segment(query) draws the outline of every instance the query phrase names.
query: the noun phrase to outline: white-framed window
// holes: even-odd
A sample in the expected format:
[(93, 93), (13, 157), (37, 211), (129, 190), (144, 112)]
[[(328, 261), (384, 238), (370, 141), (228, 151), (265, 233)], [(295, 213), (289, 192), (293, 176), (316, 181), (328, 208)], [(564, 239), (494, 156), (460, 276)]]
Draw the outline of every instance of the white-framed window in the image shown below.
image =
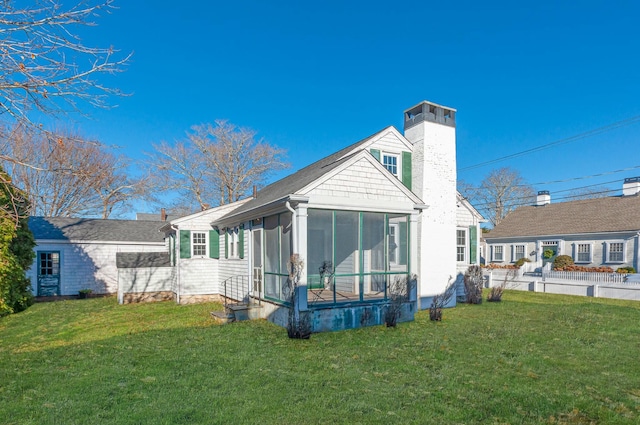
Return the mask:
[(504, 246), (500, 245), (493, 245), (492, 248), (492, 261), (500, 262), (504, 261)]
[(206, 257), (207, 253), (207, 232), (192, 232), (191, 239), (192, 257)]
[(526, 245), (513, 245), (513, 261), (515, 262), (522, 258), (526, 258)]
[(620, 241), (614, 242), (607, 242), (607, 262), (612, 263), (625, 263), (625, 246), (624, 242)]
[(457, 262), (464, 262), (466, 259), (466, 241), (467, 239), (466, 234), (466, 230), (462, 229), (457, 229), (456, 243), (457, 247), (457, 257), (456, 255)]
[(592, 263), (592, 243), (577, 243), (575, 247), (575, 255), (574, 262), (579, 263)]
[(382, 159), (382, 163), (385, 168), (391, 172), (394, 176), (398, 177), (399, 159), (398, 155), (389, 153), (383, 153)]
[(238, 235), (239, 231), (239, 227), (235, 227), (228, 230), (228, 236), (227, 240), (228, 244), (228, 258), (239, 258), (239, 237)]

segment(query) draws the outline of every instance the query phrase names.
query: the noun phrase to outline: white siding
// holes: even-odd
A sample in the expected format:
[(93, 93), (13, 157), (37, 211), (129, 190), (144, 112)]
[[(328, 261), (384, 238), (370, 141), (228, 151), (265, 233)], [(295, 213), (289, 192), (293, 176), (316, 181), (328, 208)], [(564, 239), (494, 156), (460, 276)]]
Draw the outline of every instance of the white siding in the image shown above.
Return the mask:
[(208, 258), (193, 258), (189, 259), (180, 259), (179, 264), (180, 269), (178, 283), (179, 287), (175, 290), (181, 295), (191, 295), (214, 294), (218, 294), (218, 264), (219, 260)]
[[(33, 249), (36, 253), (40, 251), (60, 251), (60, 295), (76, 295), (80, 289), (89, 288), (98, 294), (117, 293), (118, 270), (116, 266), (116, 252), (166, 252), (164, 242), (144, 244), (104, 242), (97, 241), (93, 242), (43, 241), (37, 241), (37, 246)], [(37, 295), (37, 257), (27, 276), (31, 281), (33, 293)]]
[(151, 292), (172, 291), (172, 287), (175, 279), (175, 268), (171, 267), (151, 267), (147, 268), (123, 268), (118, 271), (119, 275), (118, 277), (122, 286), (123, 293), (136, 293)]
[(368, 149), (377, 149), (383, 152), (392, 152), (399, 153), (403, 151), (411, 151), (412, 149), (411, 145), (406, 143), (399, 139), (397, 135), (392, 132), (388, 132), (374, 143), (370, 145)]
[(320, 185), (304, 194), (310, 197), (313, 204), (329, 203), (336, 206), (345, 205), (360, 207), (375, 206), (379, 209), (387, 206), (386, 210), (399, 208), (412, 211), (414, 203), (391, 182), (388, 177), (384, 175), (366, 159), (362, 159), (343, 170)]

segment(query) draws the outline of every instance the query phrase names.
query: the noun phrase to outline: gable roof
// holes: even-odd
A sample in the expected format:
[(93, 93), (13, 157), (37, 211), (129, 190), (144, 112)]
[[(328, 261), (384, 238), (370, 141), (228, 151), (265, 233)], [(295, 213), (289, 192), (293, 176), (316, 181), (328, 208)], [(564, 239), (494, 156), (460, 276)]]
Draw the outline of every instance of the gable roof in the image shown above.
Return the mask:
[(543, 206), (531, 206), (521, 207), (510, 213), (492, 230), (484, 236), (487, 240), (500, 237), (537, 236), (545, 236), (624, 231), (640, 231), (640, 196), (634, 196), (619, 196), (548, 204)]
[(47, 217), (29, 217), (28, 224), (36, 240), (112, 241), (123, 242), (143, 242), (162, 243), (165, 235), (158, 230), (166, 223), (157, 221), (127, 220), (98, 219), (86, 218)]
[(329, 173), (344, 164), (376, 140), (390, 132), (392, 132), (403, 138), (394, 127), (390, 126), (359, 141), (337, 152), (319, 160), (265, 187), (259, 191), (256, 198), (252, 198), (247, 202), (230, 212), (220, 219), (225, 219), (269, 204), (282, 199), (301, 190)]

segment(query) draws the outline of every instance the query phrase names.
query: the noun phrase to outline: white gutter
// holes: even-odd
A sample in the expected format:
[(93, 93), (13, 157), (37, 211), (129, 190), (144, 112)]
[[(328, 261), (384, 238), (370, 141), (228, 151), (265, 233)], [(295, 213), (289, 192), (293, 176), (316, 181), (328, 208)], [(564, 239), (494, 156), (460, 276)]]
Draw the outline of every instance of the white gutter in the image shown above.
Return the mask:
[(291, 206), (289, 201), (288, 200), (285, 202), (285, 206), (292, 214), (292, 237), (293, 241), (292, 244), (292, 248), (293, 254), (297, 254), (298, 252), (297, 228), (296, 218), (296, 212)]
[[(180, 242), (179, 232), (178, 227), (174, 227), (174, 225), (170, 224), (171, 229), (175, 230), (176, 234), (176, 244), (174, 248), (174, 252), (173, 254), (175, 258), (176, 276), (176, 300), (177, 304), (180, 304), (180, 289), (181, 285), (180, 278), (180, 271), (179, 260), (180, 256), (179, 254), (181, 246), (179, 246)], [(176, 254), (175, 250), (176, 246), (178, 251)]]

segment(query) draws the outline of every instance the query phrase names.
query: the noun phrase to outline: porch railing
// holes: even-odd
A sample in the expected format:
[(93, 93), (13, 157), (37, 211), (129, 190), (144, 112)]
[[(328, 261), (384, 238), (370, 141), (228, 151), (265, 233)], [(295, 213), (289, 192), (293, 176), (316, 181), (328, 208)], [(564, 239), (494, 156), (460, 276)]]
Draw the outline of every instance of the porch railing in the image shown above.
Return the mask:
[(312, 275), (308, 276), (308, 282), (307, 301), (309, 306), (313, 306), (359, 302), (367, 302), (388, 301), (390, 294), (391, 286), (396, 279), (406, 280), (407, 276), (407, 272), (383, 272), (379, 273), (374, 273), (339, 275), (333, 275), (329, 277), (321, 277), (317, 275)]
[(224, 301), (225, 308), (230, 305), (245, 304), (249, 305), (250, 299), (250, 277), (246, 275), (237, 275), (228, 278), (222, 282), (223, 287)]

